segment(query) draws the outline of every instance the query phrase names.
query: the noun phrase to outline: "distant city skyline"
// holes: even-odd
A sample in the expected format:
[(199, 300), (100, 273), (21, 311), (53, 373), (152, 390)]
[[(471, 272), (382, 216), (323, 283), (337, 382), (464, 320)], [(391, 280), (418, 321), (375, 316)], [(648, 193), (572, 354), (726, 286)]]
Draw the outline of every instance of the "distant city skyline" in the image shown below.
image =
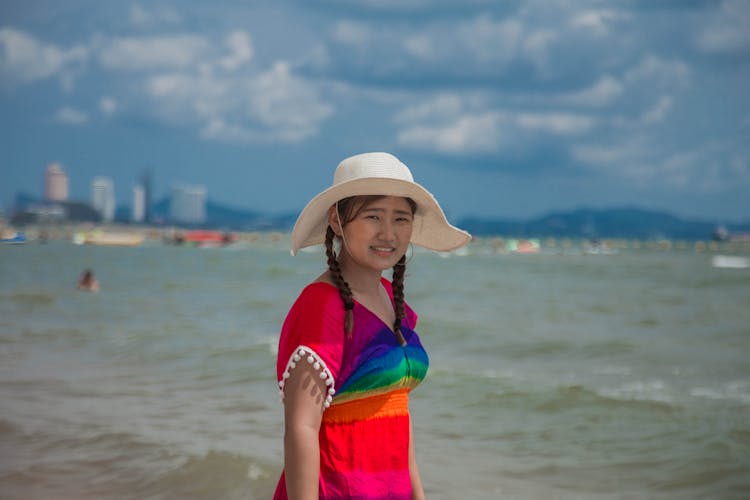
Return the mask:
[[(49, 163), (43, 172), (44, 182), (39, 192), (29, 192), (17, 193), (30, 196), (42, 204), (39, 209), (46, 204), (51, 208), (58, 202), (76, 202), (88, 205), (102, 216), (102, 222), (114, 222), (118, 210), (126, 209), (129, 213), (127, 220), (131, 222), (151, 222), (154, 201), (150, 194), (151, 172), (142, 172), (137, 184), (131, 185), (131, 197), (119, 204), (115, 194), (116, 183), (110, 177), (98, 175), (89, 180), (88, 196), (69, 196), (68, 185), (71, 180), (63, 166), (58, 163)], [(177, 223), (198, 224), (206, 222), (207, 189), (203, 185), (189, 184), (182, 182), (173, 182), (164, 197), (169, 201), (167, 219)]]
[(200, 224), (206, 222), (206, 189), (202, 186), (192, 186), (181, 184), (173, 185), (170, 196), (169, 215), (170, 220), (181, 223), (192, 224)]
[(68, 183), (68, 179), (67, 175), (61, 166), (56, 163), (50, 163), (44, 171), (44, 183), (43, 192), (40, 198), (47, 201), (67, 201), (69, 194)]
[(168, 196), (174, 183), (206, 186), (209, 199), (236, 208), (276, 214), (297, 213), (313, 196), (330, 185), (335, 164), (347, 156), (366, 151), (392, 151), (412, 169), (415, 178), (436, 196), (451, 220), (467, 216), (525, 218), (582, 207), (634, 206), (718, 222), (750, 220), (750, 2), (735, 0), (680, 2), (624, 2), (523, 0), (518, 2), (453, 1), (349, 2), (197, 2), (100, 3), (87, 0), (36, 0), (0, 4), (0, 206), (8, 208), (17, 192), (39, 193), (46, 165), (58, 162), (69, 175), (69, 198), (87, 201), (93, 176), (111, 177), (119, 204), (132, 204), (132, 187), (146, 170), (152, 174), (145, 195), (151, 202)]
[(111, 178), (98, 176), (92, 180), (91, 187), (91, 196), (90, 203), (92, 207), (100, 213), (103, 222), (112, 222), (115, 216), (116, 202), (114, 191), (114, 184)]
[(146, 219), (146, 191), (143, 185), (133, 186), (133, 199), (131, 207), (131, 222), (138, 223), (144, 222)]

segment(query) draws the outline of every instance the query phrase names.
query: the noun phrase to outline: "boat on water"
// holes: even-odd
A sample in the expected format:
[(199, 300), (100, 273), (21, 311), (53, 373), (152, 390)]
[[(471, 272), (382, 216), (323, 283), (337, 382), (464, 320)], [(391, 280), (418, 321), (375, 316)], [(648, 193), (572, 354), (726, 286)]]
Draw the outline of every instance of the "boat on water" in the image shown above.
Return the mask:
[(590, 239), (585, 241), (582, 247), (582, 253), (585, 255), (617, 255), (619, 251), (611, 246), (607, 242), (603, 242), (597, 239)]
[(712, 234), (712, 240), (720, 242), (734, 242), (745, 243), (750, 242), (750, 232), (730, 232), (725, 225), (718, 225), (714, 230)]
[(118, 246), (132, 247), (141, 245), (145, 239), (144, 235), (139, 233), (121, 232), (92, 231), (85, 233), (76, 233), (73, 238), (73, 242), (80, 245)]
[(185, 246), (191, 246), (205, 248), (222, 247), (236, 242), (236, 237), (233, 233), (215, 230), (192, 230), (174, 234), (174, 235), (166, 241), (171, 244)]
[(506, 242), (506, 250), (507, 252), (523, 254), (534, 254), (539, 253), (541, 246), (539, 240), (535, 239), (511, 239)]
[(712, 257), (711, 262), (712, 267), (716, 268), (731, 269), (746, 269), (750, 268), (750, 258), (748, 257), (722, 255), (716, 255)]
[(0, 243), (5, 244), (23, 244), (28, 242), (28, 238), (26, 237), (25, 233), (18, 231), (10, 232), (4, 232), (0, 238)]

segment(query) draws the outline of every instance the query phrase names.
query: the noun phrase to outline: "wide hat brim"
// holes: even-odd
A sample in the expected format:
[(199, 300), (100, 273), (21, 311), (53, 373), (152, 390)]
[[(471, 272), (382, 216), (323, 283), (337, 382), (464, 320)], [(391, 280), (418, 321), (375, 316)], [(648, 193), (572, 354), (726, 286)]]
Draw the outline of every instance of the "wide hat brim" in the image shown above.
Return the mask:
[(336, 184), (317, 195), (307, 204), (298, 217), (291, 235), (291, 252), (294, 256), (299, 249), (324, 243), (328, 222), (329, 209), (338, 201), (351, 196), (378, 195), (408, 197), (416, 203), (417, 209), (414, 216), (411, 243), (427, 249), (444, 252), (454, 250), (468, 243), (471, 239), (470, 234), (450, 224), (433, 195), (420, 185), (412, 181), (383, 177), (361, 177)]

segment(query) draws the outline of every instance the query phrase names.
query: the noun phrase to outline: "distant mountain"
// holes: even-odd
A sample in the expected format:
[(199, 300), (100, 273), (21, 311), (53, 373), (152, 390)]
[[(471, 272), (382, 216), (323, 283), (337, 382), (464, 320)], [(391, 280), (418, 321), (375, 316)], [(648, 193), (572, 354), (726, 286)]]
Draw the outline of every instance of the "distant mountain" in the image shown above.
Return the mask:
[[(284, 230), (291, 229), (296, 219), (296, 214), (287, 214), (275, 215), (229, 207), (208, 199), (206, 206), (206, 222), (200, 226), (232, 230), (252, 231), (257, 230)], [(152, 206), (154, 217), (169, 222), (169, 198), (165, 197)]]
[[(583, 208), (566, 212), (553, 212), (538, 218), (523, 221), (504, 219), (478, 218), (463, 218), (457, 225), (476, 235), (499, 235), (521, 237), (564, 237), (587, 238), (626, 238), (649, 239), (660, 238), (683, 239), (709, 239), (718, 225), (712, 222), (686, 220), (667, 213), (630, 207), (622, 208), (598, 209)], [(724, 225), (730, 233), (750, 231), (750, 221), (739, 224), (730, 224)]]
[[(456, 221), (458, 226), (477, 236), (534, 237), (604, 238), (671, 239), (685, 239), (689, 240), (710, 239), (719, 227), (718, 222), (684, 219), (665, 212), (629, 207), (603, 209), (581, 208), (576, 210), (550, 213), (540, 217), (526, 220), (473, 217), (467, 217)], [(231, 207), (208, 199), (206, 209), (207, 220), (201, 227), (240, 231), (271, 230), (290, 231), (298, 213), (275, 215)], [(169, 224), (169, 197), (164, 197), (152, 206), (155, 223)], [(15, 211), (19, 212), (39, 201), (26, 193), (18, 193), (15, 202)], [(729, 234), (738, 233), (750, 233), (750, 221), (723, 225)], [(126, 205), (117, 208), (117, 221), (129, 222), (130, 210)], [(68, 203), (68, 209), (80, 209), (83, 204)]]

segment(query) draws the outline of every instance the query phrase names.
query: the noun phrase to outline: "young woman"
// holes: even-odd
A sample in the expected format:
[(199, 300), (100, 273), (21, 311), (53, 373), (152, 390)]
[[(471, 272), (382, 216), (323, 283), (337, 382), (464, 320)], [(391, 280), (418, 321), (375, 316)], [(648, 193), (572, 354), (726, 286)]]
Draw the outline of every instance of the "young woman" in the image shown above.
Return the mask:
[[(325, 243), (328, 269), (303, 290), (288, 314), (281, 331), (276, 371), (284, 404), (284, 468), (275, 493), (274, 499), (422, 499), (424, 494), (417, 466), (407, 395), (425, 376), (429, 360), (415, 331), (417, 316), (404, 301), (405, 254), (410, 243), (439, 251), (448, 251), (466, 244), (471, 236), (449, 224), (434, 197), (413, 180), (410, 170), (394, 156), (386, 153), (367, 153), (344, 159), (335, 170), (333, 186), (313, 198), (300, 214), (292, 233), (292, 254), (305, 247)], [(383, 271), (392, 269), (392, 283), (381, 276)]]

